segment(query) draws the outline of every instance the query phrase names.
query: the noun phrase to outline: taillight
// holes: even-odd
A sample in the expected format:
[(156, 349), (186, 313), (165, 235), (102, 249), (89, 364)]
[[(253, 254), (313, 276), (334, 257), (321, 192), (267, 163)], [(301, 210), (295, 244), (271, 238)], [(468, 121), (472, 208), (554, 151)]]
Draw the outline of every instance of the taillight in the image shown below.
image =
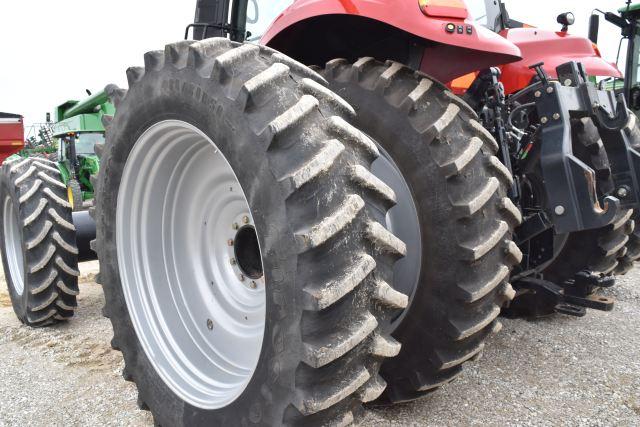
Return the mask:
[(463, 0), (418, 0), (421, 11), (427, 16), (436, 17), (443, 17), (464, 19), (468, 17), (468, 12), (465, 4)]

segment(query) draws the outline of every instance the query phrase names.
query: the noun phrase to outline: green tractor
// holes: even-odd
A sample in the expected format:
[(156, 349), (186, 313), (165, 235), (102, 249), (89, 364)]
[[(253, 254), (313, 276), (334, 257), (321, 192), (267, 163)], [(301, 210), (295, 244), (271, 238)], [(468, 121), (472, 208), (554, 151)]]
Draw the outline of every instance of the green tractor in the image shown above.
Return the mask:
[(115, 112), (115, 107), (109, 101), (105, 91), (101, 91), (81, 101), (68, 101), (56, 108), (55, 112), (57, 122), (52, 126), (53, 136), (58, 141), (57, 148), (57, 165), (63, 181), (67, 187), (67, 197), (74, 211), (85, 210), (90, 206), (94, 196), (94, 190), (91, 177), (97, 176), (99, 169), (99, 161), (94, 150), (95, 144), (104, 142), (104, 127), (102, 123), (102, 116), (107, 115), (112, 116)]
[(28, 141), (25, 148), (5, 161), (0, 172), (0, 199), (3, 206), (0, 210), (3, 226), (0, 230), (3, 245), (2, 256), (14, 310), (21, 321), (32, 326), (48, 325), (71, 317), (76, 306), (78, 267), (79, 262), (97, 259), (89, 243), (95, 236), (95, 225), (88, 212), (94, 197), (93, 179), (99, 172), (99, 163), (94, 147), (104, 141), (103, 116), (115, 114), (115, 108), (109, 101), (104, 90), (81, 101), (68, 101), (56, 108), (56, 122), (39, 130), (38, 137)]

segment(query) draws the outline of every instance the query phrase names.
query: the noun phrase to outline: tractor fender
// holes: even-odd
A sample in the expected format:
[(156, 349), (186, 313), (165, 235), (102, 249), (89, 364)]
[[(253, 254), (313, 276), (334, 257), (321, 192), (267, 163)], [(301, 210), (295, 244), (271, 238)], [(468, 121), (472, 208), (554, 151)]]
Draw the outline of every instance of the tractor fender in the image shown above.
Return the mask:
[[(380, 56), (390, 51), (407, 49), (399, 43), (410, 43), (421, 45), (420, 56), (410, 64), (441, 81), (446, 82), (475, 70), (516, 61), (521, 58), (519, 48), (508, 40), (475, 23), (468, 13), (463, 2), (455, 1), (449, 2), (455, 7), (441, 7), (437, 13), (427, 14), (422, 11), (418, 0), (396, 0), (392, 2), (376, 0), (297, 0), (279, 15), (263, 35), (261, 42), (308, 64), (320, 65), (325, 61), (336, 57), (373, 56), (383, 60), (391, 58)], [(386, 44), (394, 30), (398, 36), (396, 47), (376, 50), (380, 44), (377, 40), (371, 40), (368, 51), (358, 48), (346, 50), (365, 35), (384, 33)], [(347, 47), (340, 48), (337, 41), (342, 41)], [(453, 32), (447, 29), (451, 23), (455, 28)]]
[(516, 28), (503, 31), (501, 35), (507, 40), (519, 47), (522, 54), (523, 60), (502, 66), (502, 80), (507, 94), (514, 93), (528, 86), (536, 74), (528, 67), (539, 62), (544, 62), (544, 68), (551, 78), (557, 78), (556, 67), (570, 61), (581, 62), (589, 76), (622, 78), (622, 74), (616, 66), (607, 62), (602, 58), (596, 45), (586, 38), (569, 34), (564, 32), (557, 32), (532, 28)]

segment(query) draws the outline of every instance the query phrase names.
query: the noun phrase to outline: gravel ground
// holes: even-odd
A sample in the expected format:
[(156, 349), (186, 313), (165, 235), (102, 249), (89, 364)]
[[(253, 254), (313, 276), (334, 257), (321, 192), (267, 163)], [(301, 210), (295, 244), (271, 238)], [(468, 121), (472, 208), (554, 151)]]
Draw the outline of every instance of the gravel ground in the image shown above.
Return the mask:
[[(504, 329), (490, 344), (479, 362), (470, 365), (459, 379), (435, 393), (416, 402), (385, 409), (367, 411), (360, 425), (497, 426), (513, 425), (640, 426), (640, 287), (636, 285), (640, 276), (640, 270), (635, 270), (625, 277), (607, 294), (617, 299), (616, 309), (612, 313), (590, 312), (582, 319), (558, 316), (535, 322), (503, 319)], [(135, 386), (123, 380), (120, 374), (123, 365), (120, 353), (112, 350), (109, 344), (112, 334), (110, 322), (101, 316), (103, 297), (100, 287), (92, 282), (95, 263), (82, 265), (83, 279), (77, 317), (67, 324), (43, 330), (34, 330), (20, 325), (13, 314), (3, 277), (0, 277), (0, 425), (40, 426), (61, 425), (79, 425), (140, 426), (153, 424), (150, 414), (137, 408)]]

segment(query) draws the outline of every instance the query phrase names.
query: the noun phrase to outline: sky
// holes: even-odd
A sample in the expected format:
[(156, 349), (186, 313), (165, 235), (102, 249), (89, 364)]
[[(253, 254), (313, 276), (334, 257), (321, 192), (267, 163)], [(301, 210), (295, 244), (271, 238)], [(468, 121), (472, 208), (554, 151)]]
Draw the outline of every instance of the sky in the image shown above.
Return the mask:
[[(111, 0), (107, 1), (83, 0), (5, 0), (0, 3), (0, 111), (23, 114), (26, 125), (44, 121), (46, 113), (68, 99), (81, 99), (86, 96), (85, 88), (96, 92), (111, 82), (126, 88), (126, 67), (142, 65), (144, 52), (163, 48), (164, 44), (183, 39), (185, 26), (193, 21), (196, 0)], [(569, 32), (586, 36), (588, 29), (588, 18), (594, 8), (613, 11), (624, 5), (624, 0), (505, 0), (507, 7), (512, 18), (546, 29), (560, 29), (555, 17), (561, 12), (571, 11), (575, 14), (576, 22)], [(599, 47), (606, 60), (615, 61), (620, 36), (618, 28), (601, 20)]]

